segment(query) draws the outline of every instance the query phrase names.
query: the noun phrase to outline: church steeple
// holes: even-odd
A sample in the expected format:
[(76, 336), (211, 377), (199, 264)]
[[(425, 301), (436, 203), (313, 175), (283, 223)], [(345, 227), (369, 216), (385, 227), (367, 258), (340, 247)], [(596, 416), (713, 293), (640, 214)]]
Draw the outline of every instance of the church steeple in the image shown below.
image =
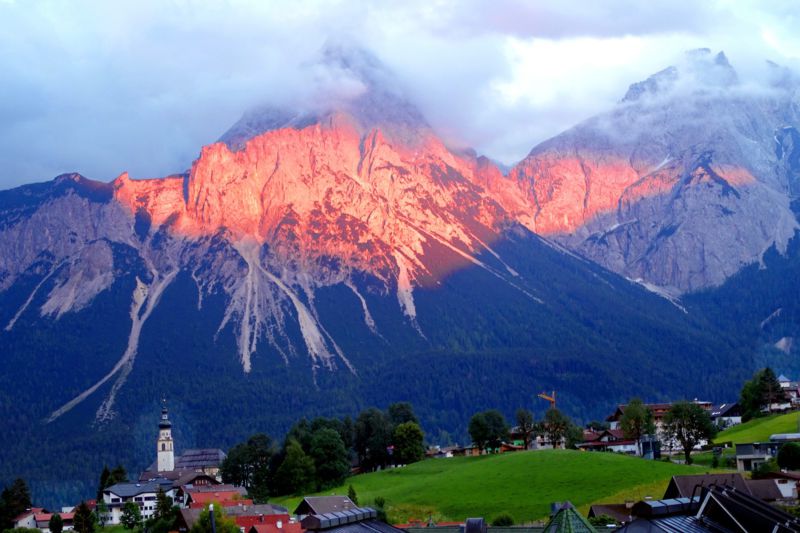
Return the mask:
[(165, 398), (162, 402), (161, 416), (159, 424), (159, 434), (157, 442), (157, 468), (158, 472), (170, 471), (174, 470), (174, 450), (173, 441), (171, 433), (171, 429), (172, 425), (168, 416), (168, 411)]

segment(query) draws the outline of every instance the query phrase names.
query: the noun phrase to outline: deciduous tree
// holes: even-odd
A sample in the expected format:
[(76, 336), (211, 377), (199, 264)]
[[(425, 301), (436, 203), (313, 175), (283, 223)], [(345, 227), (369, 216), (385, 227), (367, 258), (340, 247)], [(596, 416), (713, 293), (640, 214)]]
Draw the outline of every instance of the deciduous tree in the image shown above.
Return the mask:
[(314, 460), (318, 490), (322, 490), (340, 485), (346, 478), (350, 470), (350, 464), (348, 460), (348, 454), (340, 435), (337, 431), (329, 428), (324, 428), (314, 433), (311, 443), (310, 457)]
[(141, 525), (142, 519), (141, 512), (138, 504), (131, 501), (129, 501), (124, 504), (120, 520), (121, 524), (127, 529), (136, 529)]
[(525, 449), (528, 449), (531, 441), (536, 431), (537, 426), (534, 419), (533, 413), (529, 410), (520, 407), (516, 412), (515, 417), (518, 430), (522, 436)]
[(313, 491), (315, 484), (315, 467), (314, 460), (305, 453), (301, 445), (295, 440), (290, 440), (286, 446), (284, 459), (276, 471), (275, 480), (276, 486), (279, 492), (285, 494), (293, 494), (297, 495)]
[(53, 513), (48, 523), (48, 528), (51, 533), (62, 533), (63, 527), (63, 520), (59, 513)]
[(641, 456), (641, 440), (642, 436), (655, 433), (655, 425), (653, 419), (652, 413), (639, 398), (632, 398), (624, 410), (620, 422), (625, 438), (636, 440), (637, 448), (637, 454)]
[(545, 412), (543, 423), (543, 429), (554, 448), (558, 447), (559, 443), (565, 442), (570, 428), (573, 424), (569, 417), (556, 408), (552, 407)]
[(393, 457), (395, 464), (410, 464), (421, 460), (425, 457), (424, 440), (424, 433), (418, 424), (412, 421), (408, 421), (398, 425), (395, 429), (393, 435), (394, 454)]
[(96, 519), (94, 514), (85, 502), (81, 502), (75, 510), (73, 521), (73, 528), (76, 533), (94, 533), (96, 525)]
[(713, 424), (709, 413), (698, 404), (688, 401), (681, 401), (673, 404), (663, 419), (663, 431), (666, 437), (680, 443), (684, 453), (686, 464), (691, 464), (691, 452), (695, 445), (706, 439), (711, 439), (716, 433), (716, 428)]

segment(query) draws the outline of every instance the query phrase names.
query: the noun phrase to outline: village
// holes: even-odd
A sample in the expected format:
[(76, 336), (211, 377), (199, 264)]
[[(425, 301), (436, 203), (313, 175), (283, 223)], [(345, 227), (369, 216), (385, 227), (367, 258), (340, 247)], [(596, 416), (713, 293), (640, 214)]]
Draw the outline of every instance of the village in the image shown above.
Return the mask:
[[(442, 462), (454, 457), (529, 453), (570, 447), (585, 454), (610, 453), (654, 461), (692, 462), (692, 455), (711, 455), (715, 472), (672, 476), (665, 492), (638, 500), (593, 504), (584, 517), (569, 501), (551, 502), (549, 520), (517, 526), (508, 516), (506, 520), (464, 516), (460, 521), (438, 521), (424, 517), (390, 525), (382, 498), (361, 506), (352, 484), (347, 494), (303, 496), (295, 507), (266, 502), (253, 483), (232, 479), (229, 454), (220, 449), (189, 449), (177, 455), (168, 408), (164, 403), (155, 435), (156, 455), (151, 465), (130, 481), (122, 468), (103, 471), (98, 497), (54, 512), (32, 505), (14, 517), (12, 531), (38, 530), (47, 533), (70, 531), (91, 533), (105, 527), (154, 532), (301, 533), (306, 531), (382, 533), (487, 533), (619, 530), (623, 531), (800, 531), (800, 518), (796, 517), (800, 476), (800, 452), (793, 468), (774, 467), (786, 450), (800, 449), (800, 431), (772, 434), (767, 442), (709, 444), (717, 431), (740, 425), (752, 407), (736, 401), (715, 405), (703, 400), (646, 404), (636, 399), (615, 409), (603, 422), (592, 422), (577, 432), (557, 415), (556, 392), (538, 394), (551, 405), (542, 423), (534, 423), (523, 410), (517, 412), (517, 425), (505, 429), (502, 438), (490, 431), (496, 412), (477, 413), (469, 423), (473, 442), (467, 446), (430, 446), (417, 459)], [(759, 385), (755, 406), (765, 413), (791, 413), (800, 409), (800, 384), (765, 368), (743, 387), (742, 400)], [(677, 408), (686, 408), (713, 428), (686, 436), (673, 426), (691, 430), (686, 420), (675, 421)], [(347, 477), (366, 471), (364, 459), (351, 462)], [(413, 420), (409, 405), (397, 404), (394, 414)], [(374, 468), (402, 468), (397, 462)]]

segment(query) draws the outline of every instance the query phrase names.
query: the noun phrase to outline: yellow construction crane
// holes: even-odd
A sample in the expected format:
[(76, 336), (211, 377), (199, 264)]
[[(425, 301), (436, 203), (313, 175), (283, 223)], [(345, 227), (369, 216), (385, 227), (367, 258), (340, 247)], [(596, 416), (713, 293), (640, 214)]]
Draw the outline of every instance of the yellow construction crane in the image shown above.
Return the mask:
[(536, 396), (547, 401), (551, 403), (550, 404), (551, 408), (555, 409), (556, 407), (556, 394), (555, 389), (550, 396), (545, 392), (540, 393)]

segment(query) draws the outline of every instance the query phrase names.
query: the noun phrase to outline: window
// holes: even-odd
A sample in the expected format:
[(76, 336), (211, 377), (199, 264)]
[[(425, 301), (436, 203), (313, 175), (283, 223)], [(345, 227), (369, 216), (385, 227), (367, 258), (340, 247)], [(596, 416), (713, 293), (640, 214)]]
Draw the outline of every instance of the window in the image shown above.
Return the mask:
[(166, 444), (164, 443), (162, 443), (161, 447), (162, 451), (165, 451), (166, 449)]

